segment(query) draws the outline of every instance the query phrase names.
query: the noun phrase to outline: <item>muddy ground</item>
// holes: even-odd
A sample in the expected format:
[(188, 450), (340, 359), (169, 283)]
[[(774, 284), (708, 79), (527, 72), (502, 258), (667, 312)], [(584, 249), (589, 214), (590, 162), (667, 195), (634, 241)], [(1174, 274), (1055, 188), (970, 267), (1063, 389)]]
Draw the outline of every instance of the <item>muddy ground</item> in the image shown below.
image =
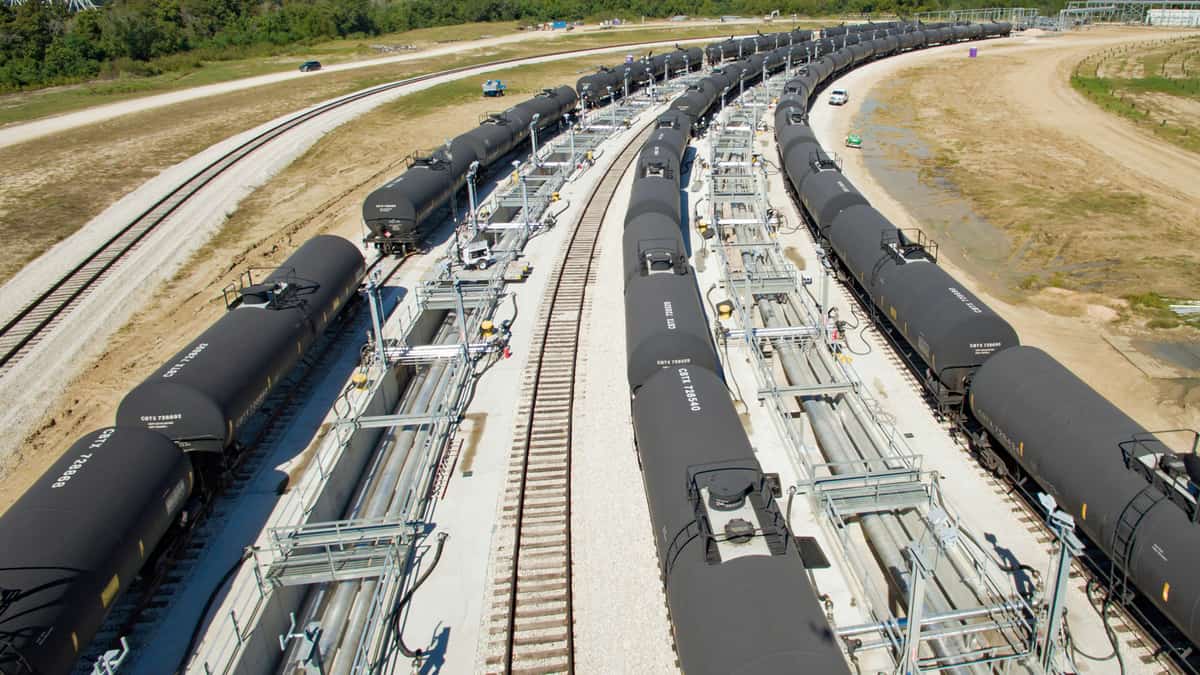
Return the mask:
[(1149, 428), (1200, 427), (1200, 332), (1163, 316), (1162, 310), (1150, 306), (1163, 297), (1200, 298), (1200, 253), (1193, 244), (1200, 231), (1200, 156), (1173, 146), (1086, 101), (1069, 87), (1070, 69), (1090, 53), (1137, 41), (1160, 40), (1163, 33), (1138, 29), (1105, 29), (1050, 37), (1024, 36), (1002, 43), (980, 45), (980, 58), (969, 58), (964, 48), (858, 85), (859, 109), (842, 120), (843, 127), (862, 133), (868, 145), (862, 153), (846, 154), (847, 172), (866, 174), (867, 189), (884, 193), (894, 220), (919, 227), (938, 241), (940, 260), (1012, 322), (1025, 343), (1041, 346)]

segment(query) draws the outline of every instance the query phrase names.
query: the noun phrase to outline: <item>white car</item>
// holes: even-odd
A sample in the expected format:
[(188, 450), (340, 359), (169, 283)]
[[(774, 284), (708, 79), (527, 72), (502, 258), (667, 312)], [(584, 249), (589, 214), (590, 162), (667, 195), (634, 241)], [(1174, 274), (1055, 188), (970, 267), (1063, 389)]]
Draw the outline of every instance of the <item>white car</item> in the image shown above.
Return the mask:
[(831, 93), (829, 100), (829, 105), (843, 105), (847, 103), (849, 99), (848, 92), (843, 89), (834, 89)]

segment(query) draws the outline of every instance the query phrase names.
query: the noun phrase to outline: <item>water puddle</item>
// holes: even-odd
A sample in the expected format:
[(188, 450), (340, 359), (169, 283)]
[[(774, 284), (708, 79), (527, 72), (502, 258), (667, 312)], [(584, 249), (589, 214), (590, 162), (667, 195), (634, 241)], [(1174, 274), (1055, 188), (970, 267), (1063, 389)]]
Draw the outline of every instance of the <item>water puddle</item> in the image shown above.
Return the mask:
[(1143, 352), (1151, 355), (1155, 358), (1179, 369), (1200, 373), (1200, 344), (1181, 342), (1171, 342), (1143, 339), (1133, 341), (1134, 347)]
[(882, 101), (867, 97), (854, 121), (855, 131), (865, 139), (861, 152), (867, 169), (879, 185), (906, 208), (920, 224), (920, 229), (937, 243), (939, 257), (947, 258), (1002, 295), (1011, 294), (1019, 283), (1020, 273), (1009, 264), (1012, 242), (1008, 235), (974, 212), (955, 185), (938, 169), (936, 157), (930, 147), (909, 129), (889, 125), (883, 122), (879, 113), (885, 107)]

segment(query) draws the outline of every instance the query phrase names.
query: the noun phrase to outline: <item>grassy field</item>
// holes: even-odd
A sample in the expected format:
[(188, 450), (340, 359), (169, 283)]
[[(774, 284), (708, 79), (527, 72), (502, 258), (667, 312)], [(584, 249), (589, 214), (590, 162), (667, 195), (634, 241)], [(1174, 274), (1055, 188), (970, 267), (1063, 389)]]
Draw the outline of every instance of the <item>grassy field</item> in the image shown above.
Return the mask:
[[(1040, 126), (1035, 118), (1014, 113), (997, 83), (1022, 64), (1023, 57), (1012, 56), (974, 63), (972, 77), (961, 77), (961, 65), (949, 62), (907, 70), (875, 94), (888, 104), (875, 110), (867, 124), (911, 130), (923, 151), (891, 145), (883, 149), (897, 166), (917, 166), (921, 182), (964, 198), (983, 224), (948, 223), (933, 232), (961, 253), (955, 262), (978, 279), (989, 280), (990, 291), (1012, 300), (1036, 296), (1047, 287), (1066, 289), (1084, 297), (1111, 300), (1125, 318), (1154, 329), (1174, 328), (1185, 323), (1166, 308), (1172, 299), (1195, 298), (1200, 292), (1200, 256), (1191, 244), (1196, 234), (1196, 204), (1166, 189), (1142, 183), (1098, 151)], [(1006, 251), (983, 250), (996, 239), (980, 235), (979, 227), (998, 229), (1010, 244)], [(937, 208), (912, 197), (914, 214)], [(1069, 307), (1047, 307), (1051, 311), (1077, 311)], [(1200, 322), (1192, 318), (1190, 325), (1200, 328)]]
[[(711, 36), (720, 26), (599, 32), (567, 36), (553, 41), (517, 42), (490, 49), (465, 49), (451, 57), (444, 56), (321, 74), (305, 81), (303, 89), (291, 81), (214, 96), (115, 119), (0, 149), (0, 164), (7, 167), (4, 181), (0, 183), (0, 218), (5, 236), (0, 239), (0, 284), (49, 247), (73, 233), (115, 201), (161, 171), (230, 136), (306, 106), (367, 87), (437, 70), (568, 49), (602, 46), (632, 41)], [(476, 97), (483, 75), (453, 84), (459, 101)], [(426, 107), (438, 104), (424, 92), (405, 100), (405, 105)], [(619, 54), (609, 54), (587, 63), (613, 63), (620, 60)], [(558, 82), (573, 85), (577, 73)], [(739, 31), (748, 31), (754, 25), (739, 25)]]
[[(384, 105), (326, 134), (298, 159), (251, 194), (211, 240), (183, 265), (173, 279), (154, 291), (154, 298), (108, 341), (102, 354), (65, 388), (66, 394), (45, 403), (46, 414), (20, 449), (23, 460), (14, 482), (7, 483), (0, 495), (1, 510), (82, 432), (111, 423), (119, 397), (226, 311), (220, 290), (249, 266), (276, 267), (305, 240), (319, 233), (334, 233), (354, 239), (358, 237), (362, 201), (370, 191), (403, 170), (403, 157), (444, 137), (457, 135), (476, 125), (480, 114), (496, 108), (496, 101), (476, 96), (474, 90), (466, 101), (454, 82), (426, 90), (423, 100), (441, 101), (441, 105), (415, 104), (417, 96)], [(490, 74), (509, 80), (513, 97), (504, 101), (509, 105), (535, 91), (575, 77), (579, 70), (610, 61), (590, 56), (584, 59), (500, 70)]]
[[(0, 96), (0, 125), (21, 122), (124, 100), (249, 77), (295, 70), (304, 60), (315, 59), (326, 65), (397, 55), (454, 43), (515, 34), (519, 31), (516, 22), (466, 24), (457, 26), (423, 29), (363, 39), (330, 41), (308, 46), (297, 45), (230, 60), (203, 60), (200, 56), (184, 54), (170, 57), (173, 62), (184, 60), (184, 68), (149, 77), (129, 77)], [(619, 43), (727, 36), (732, 33), (751, 33), (757, 30), (786, 30), (792, 25), (788, 24), (749, 23), (722, 25), (680, 25), (676, 27), (627, 28), (560, 35), (552, 39), (536, 39), (547, 34), (531, 33), (532, 43), (498, 46), (476, 62), (562, 50), (605, 46)]]
[(12, 123), (142, 96), (296, 69), (301, 62), (312, 59), (320, 60), (325, 66), (407, 52), (408, 48), (425, 49), (447, 43), (507, 35), (519, 31), (516, 22), (495, 23), (478, 23), (416, 30), (370, 38), (325, 41), (317, 44), (251, 48), (244, 57), (225, 59), (206, 59), (204, 52), (178, 54), (149, 64), (149, 68), (167, 71), (159, 75), (98, 80), (83, 84), (57, 87), (0, 96), (0, 124)]
[(1074, 68), (1071, 78), (1072, 87), (1097, 105), (1131, 121), (1162, 139), (1187, 150), (1200, 153), (1200, 36), (1135, 44), (1107, 50), (1087, 57)]

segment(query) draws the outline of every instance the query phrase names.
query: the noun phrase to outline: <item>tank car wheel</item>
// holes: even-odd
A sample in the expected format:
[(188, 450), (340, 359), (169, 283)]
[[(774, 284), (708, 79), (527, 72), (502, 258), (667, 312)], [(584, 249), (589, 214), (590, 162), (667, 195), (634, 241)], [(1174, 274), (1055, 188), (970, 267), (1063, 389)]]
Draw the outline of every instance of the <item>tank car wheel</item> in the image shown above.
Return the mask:
[(1007, 474), (1007, 466), (999, 456), (990, 448), (980, 448), (979, 458), (982, 465), (991, 473), (998, 478), (1004, 478)]

